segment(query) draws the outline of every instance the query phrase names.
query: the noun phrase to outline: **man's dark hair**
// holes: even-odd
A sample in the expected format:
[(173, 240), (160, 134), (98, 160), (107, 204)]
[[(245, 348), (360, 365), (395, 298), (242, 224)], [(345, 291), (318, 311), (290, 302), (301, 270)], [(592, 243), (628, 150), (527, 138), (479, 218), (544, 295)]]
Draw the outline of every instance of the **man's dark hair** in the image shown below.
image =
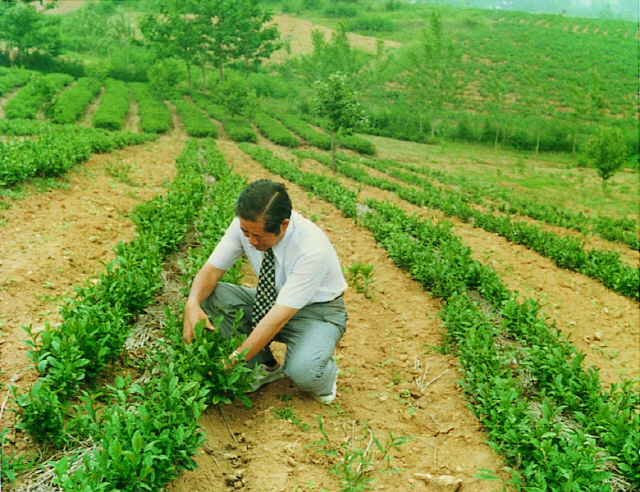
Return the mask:
[(267, 179), (260, 179), (249, 184), (242, 190), (235, 205), (235, 214), (242, 219), (254, 222), (258, 222), (262, 216), (265, 220), (264, 230), (269, 233), (280, 234), (281, 226), (283, 221), (290, 218), (292, 207), (291, 201), (283, 183), (277, 183)]

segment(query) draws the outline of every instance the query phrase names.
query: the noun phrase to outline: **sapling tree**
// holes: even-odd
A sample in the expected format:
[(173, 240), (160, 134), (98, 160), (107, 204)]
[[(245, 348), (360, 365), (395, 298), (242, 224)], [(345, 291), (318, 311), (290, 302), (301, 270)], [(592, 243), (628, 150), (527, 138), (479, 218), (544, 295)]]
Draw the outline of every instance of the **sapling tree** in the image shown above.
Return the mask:
[(430, 30), (423, 30), (419, 45), (407, 55), (406, 63), (407, 67), (403, 81), (411, 99), (417, 109), (420, 120), (420, 133), (423, 129), (422, 115), (425, 110), (430, 114), (431, 137), (435, 137), (435, 130), (439, 116), (446, 102), (453, 100), (457, 90), (457, 86), (454, 72), (461, 55), (456, 51), (454, 43), (449, 39), (445, 38), (441, 14), (433, 10), (430, 19)]
[(612, 128), (601, 127), (594, 137), (590, 141), (587, 147), (587, 155), (590, 162), (596, 169), (603, 182), (603, 189), (606, 189), (607, 182), (624, 164), (627, 158), (627, 151), (620, 130)]
[(365, 112), (359, 102), (357, 93), (353, 90), (344, 74), (335, 72), (324, 81), (316, 81), (314, 88), (315, 92), (312, 101), (315, 112), (320, 116), (328, 118), (331, 137), (331, 149), (332, 169), (336, 171), (335, 154), (337, 136), (341, 134), (352, 134), (354, 130), (366, 122)]

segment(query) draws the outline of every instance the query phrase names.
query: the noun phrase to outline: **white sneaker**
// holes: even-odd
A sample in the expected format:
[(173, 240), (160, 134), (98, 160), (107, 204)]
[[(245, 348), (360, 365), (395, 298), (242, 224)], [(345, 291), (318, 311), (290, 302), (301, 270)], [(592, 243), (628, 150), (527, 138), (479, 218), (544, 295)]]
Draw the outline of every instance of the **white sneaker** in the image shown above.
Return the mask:
[(284, 377), (285, 375), (282, 371), (282, 367), (279, 363), (275, 369), (270, 369), (264, 364), (260, 364), (255, 374), (255, 381), (251, 389), (246, 392), (249, 393), (256, 391), (265, 385), (275, 381)]
[(336, 397), (337, 395), (337, 377), (336, 375), (336, 379), (333, 384), (332, 392), (328, 395), (312, 395), (315, 400), (323, 404), (327, 405), (331, 404)]

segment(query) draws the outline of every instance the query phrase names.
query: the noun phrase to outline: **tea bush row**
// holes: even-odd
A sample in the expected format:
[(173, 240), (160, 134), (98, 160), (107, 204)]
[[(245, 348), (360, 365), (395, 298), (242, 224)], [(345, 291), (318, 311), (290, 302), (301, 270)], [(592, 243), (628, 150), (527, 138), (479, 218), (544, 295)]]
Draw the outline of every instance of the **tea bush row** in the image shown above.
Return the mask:
[[(350, 135), (338, 135), (336, 136), (339, 146), (364, 155), (375, 155), (377, 151), (373, 143), (365, 139), (354, 134)], [(324, 119), (308, 115), (302, 115), (302, 119), (323, 129), (328, 132), (328, 122)]]
[(193, 103), (180, 98), (175, 98), (171, 100), (175, 106), (183, 122), (187, 134), (193, 137), (217, 137), (218, 133), (217, 127), (205, 113)]
[[(517, 301), (517, 295), (508, 291), (495, 272), (472, 259), (471, 250), (452, 234), (448, 223), (435, 224), (408, 217), (404, 211), (387, 203), (369, 200), (365, 203), (371, 211), (364, 216), (363, 224), (371, 230), (397, 264), (411, 273), (425, 288), (446, 301), (442, 314), (449, 332), (446, 336), (456, 342), (465, 377), (462, 384), (473, 404), (473, 409), (487, 428), (493, 447), (507, 458), (513, 468), (513, 485), (524, 491), (563, 490), (570, 487), (587, 491), (612, 491), (613, 468), (632, 485), (640, 482), (640, 473), (635, 466), (639, 446), (640, 402), (631, 385), (615, 386), (603, 394), (597, 371), (582, 367), (583, 356), (547, 323), (533, 300)], [(349, 217), (353, 217), (356, 204), (356, 193), (332, 179), (303, 172), (287, 162), (274, 157), (268, 150), (246, 145), (241, 148), (268, 169), (331, 201)], [(498, 337), (511, 339), (518, 347), (521, 364), (513, 370), (507, 363), (513, 354), (500, 350), (495, 342)], [(525, 395), (523, 374), (533, 370), (534, 390)], [(494, 310), (494, 316), (487, 318), (480, 302)], [(561, 424), (569, 419), (578, 425), (566, 427)], [(495, 322), (502, 316), (507, 320), (503, 323)], [(477, 300), (468, 297), (475, 291)]]
[(257, 135), (245, 117), (231, 114), (226, 108), (215, 102), (208, 96), (201, 94), (193, 95), (193, 101), (211, 117), (222, 123), (224, 129), (230, 138), (236, 142), (248, 142), (257, 143)]
[[(621, 294), (634, 299), (640, 299), (640, 270), (620, 261), (619, 253), (596, 248), (586, 250), (578, 239), (570, 236), (560, 237), (552, 232), (544, 231), (537, 226), (523, 222), (512, 221), (508, 216), (501, 217), (479, 211), (468, 205), (469, 197), (462, 193), (444, 190), (426, 181), (406, 173), (392, 172), (392, 176), (403, 181), (421, 186), (424, 190), (418, 190), (400, 185), (381, 178), (372, 178), (362, 168), (357, 168), (343, 160), (338, 163), (338, 171), (353, 179), (363, 183), (396, 193), (402, 198), (419, 206), (425, 206), (441, 210), (446, 214), (470, 223), (489, 232), (496, 233), (517, 244), (522, 244), (546, 257), (551, 259), (560, 267), (578, 272), (600, 281), (609, 288)], [(316, 156), (317, 161), (329, 166), (329, 159), (324, 156)], [(295, 152), (301, 156), (308, 156), (313, 154), (301, 152)], [(384, 169), (376, 165), (377, 170)]]
[(33, 71), (25, 69), (0, 67), (0, 96), (3, 96), (16, 88), (26, 85), (34, 75)]
[(97, 79), (87, 77), (79, 78), (76, 84), (61, 94), (49, 108), (47, 108), (46, 115), (52, 122), (60, 124), (68, 124), (75, 123), (85, 112), (90, 103), (95, 99), (102, 89), (102, 82)]
[(137, 144), (154, 139), (156, 135), (124, 133), (120, 132), (113, 133), (100, 130), (83, 128), (75, 126), (66, 126), (60, 127), (48, 125), (42, 127), (46, 132), (37, 140), (26, 139), (22, 140), (10, 140), (4, 143), (0, 143), (0, 187), (12, 186), (32, 178), (41, 177), (53, 177), (61, 175), (75, 165), (88, 159), (92, 153), (109, 151), (129, 145)]
[[(207, 404), (228, 403), (237, 397), (247, 405), (251, 404), (244, 393), (250, 386), (251, 372), (241, 363), (230, 370), (224, 369), (223, 362), (240, 341), (236, 339), (222, 339), (219, 330), (208, 331), (199, 323), (193, 343), (187, 344), (182, 338), (182, 321), (167, 308), (165, 323), (164, 341), (159, 350), (153, 352), (146, 369), (157, 374), (147, 385), (133, 384), (118, 378), (113, 391), (115, 404), (106, 408), (106, 418), (89, 428), (87, 434), (101, 436), (100, 449), (85, 459), (81, 467), (74, 471), (67, 461), (62, 460), (55, 464), (58, 480), (65, 490), (119, 490), (130, 492), (141, 490), (159, 491), (182, 470), (195, 468), (193, 457), (204, 440), (204, 433), (197, 422)], [(236, 197), (244, 183), (244, 179), (230, 173), (222, 155), (211, 141), (207, 140), (188, 160), (207, 163), (200, 166), (199, 171), (215, 179), (215, 184), (207, 191), (216, 199), (207, 200), (197, 215), (196, 224), (202, 234), (199, 251), (210, 251), (219, 240), (233, 214), (233, 204), (228, 197)]]
[(151, 91), (148, 84), (139, 82), (132, 82), (129, 86), (137, 103), (140, 120), (140, 127), (143, 132), (152, 133), (166, 133), (171, 127), (172, 120), (170, 111), (164, 102)]
[(253, 121), (264, 136), (271, 141), (276, 144), (292, 148), (298, 147), (300, 143), (297, 137), (290, 133), (280, 121), (263, 112), (259, 112), (253, 116)]
[(303, 139), (310, 145), (317, 147), (323, 150), (331, 150), (331, 138), (326, 134), (316, 131), (307, 123), (300, 118), (292, 114), (286, 113), (273, 112), (272, 116), (282, 122), (284, 126)]
[(130, 95), (126, 83), (122, 81), (113, 79), (106, 79), (105, 84), (105, 91), (102, 97), (97, 111), (93, 116), (93, 127), (109, 130), (121, 130), (124, 125), (124, 121), (130, 109)]
[[(625, 244), (636, 250), (640, 250), (640, 241), (637, 237), (638, 227), (637, 221), (629, 219), (617, 219), (601, 216), (591, 217), (581, 212), (575, 212), (552, 204), (529, 200), (507, 190), (493, 186), (483, 186), (471, 182), (463, 176), (455, 176), (425, 167), (420, 167), (403, 164), (390, 159), (386, 159), (365, 164), (391, 175), (391, 168), (398, 168), (435, 179), (442, 183), (453, 185), (460, 188), (469, 195), (473, 202), (510, 215), (524, 215), (549, 224), (573, 229), (582, 233), (588, 232), (595, 233), (604, 239)], [(491, 204), (486, 204), (485, 197), (498, 202)]]
[(51, 102), (56, 94), (65, 86), (70, 84), (74, 80), (72, 76), (64, 74), (36, 75), (23, 87), (19, 91), (16, 96), (9, 100), (5, 106), (5, 118), (10, 119), (36, 119), (38, 111), (47, 103)]

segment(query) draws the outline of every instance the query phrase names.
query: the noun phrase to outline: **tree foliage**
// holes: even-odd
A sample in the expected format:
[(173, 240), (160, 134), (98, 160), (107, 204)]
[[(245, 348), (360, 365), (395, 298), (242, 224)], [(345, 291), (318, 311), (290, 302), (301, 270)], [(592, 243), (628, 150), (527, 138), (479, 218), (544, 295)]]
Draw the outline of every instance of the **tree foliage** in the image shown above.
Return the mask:
[(401, 78), (410, 95), (411, 100), (419, 111), (427, 111), (431, 117), (431, 137), (435, 136), (436, 121), (445, 103), (454, 99), (457, 87), (454, 71), (459, 60), (460, 56), (451, 40), (445, 38), (442, 17), (438, 11), (433, 10), (430, 17), (430, 29), (423, 29), (419, 45), (414, 50), (410, 51), (407, 58), (407, 65), (405, 75)]
[(314, 85), (314, 92), (313, 105), (316, 113), (320, 116), (328, 119), (332, 142), (332, 168), (336, 170), (335, 158), (336, 138), (338, 134), (350, 134), (358, 127), (364, 124), (366, 120), (364, 111), (358, 100), (358, 96), (349, 83), (346, 75), (338, 72), (330, 75), (326, 81), (317, 81)]
[(623, 166), (627, 159), (627, 154), (621, 133), (618, 129), (603, 127), (599, 130), (589, 143), (587, 149), (587, 154), (591, 163), (596, 169), (603, 182), (603, 188), (606, 188), (606, 182)]
[(185, 2), (173, 0), (160, 5), (160, 14), (152, 13), (146, 15), (141, 23), (141, 30), (149, 45), (153, 47), (158, 57), (178, 57), (184, 60), (187, 65), (189, 82), (191, 88), (191, 74), (190, 67), (197, 62), (202, 69), (204, 86), (206, 86), (204, 66), (208, 62), (219, 70), (220, 80), (224, 79), (224, 67), (234, 66), (249, 72), (261, 64), (262, 60), (268, 58), (280, 45), (278, 41), (280, 35), (276, 26), (264, 27), (272, 18), (272, 14), (261, 9), (257, 3), (246, 0), (233, 1), (229, 0), (204, 0), (196, 2)]
[(19, 56), (26, 54), (30, 50), (36, 48), (53, 56), (59, 55), (62, 48), (58, 27), (59, 21), (56, 16), (47, 16), (37, 11), (35, 7), (29, 3), (0, 1), (0, 37), (4, 42), (8, 51), (17, 50)]

